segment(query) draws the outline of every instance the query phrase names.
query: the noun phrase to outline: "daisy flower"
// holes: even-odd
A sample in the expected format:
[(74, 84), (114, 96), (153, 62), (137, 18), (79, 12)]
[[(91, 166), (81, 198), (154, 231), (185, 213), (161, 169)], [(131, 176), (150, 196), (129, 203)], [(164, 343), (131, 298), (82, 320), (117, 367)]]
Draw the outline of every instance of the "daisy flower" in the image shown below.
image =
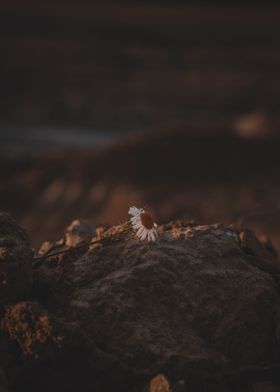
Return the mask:
[(133, 206), (129, 208), (128, 214), (132, 216), (132, 218), (130, 219), (132, 226), (134, 230), (137, 230), (136, 236), (143, 240), (147, 239), (149, 241), (155, 241), (157, 236), (157, 232), (156, 229), (157, 225), (153, 220), (151, 216), (142, 208), (139, 209)]

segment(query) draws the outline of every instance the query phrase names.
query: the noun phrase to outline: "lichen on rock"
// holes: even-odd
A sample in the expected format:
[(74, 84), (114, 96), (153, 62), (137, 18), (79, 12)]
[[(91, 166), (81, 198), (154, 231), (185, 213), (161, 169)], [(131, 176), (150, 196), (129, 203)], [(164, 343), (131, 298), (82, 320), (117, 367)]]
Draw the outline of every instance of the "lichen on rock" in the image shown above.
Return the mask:
[(41, 356), (45, 357), (55, 350), (62, 348), (65, 337), (63, 329), (55, 317), (50, 315), (41, 305), (29, 301), (15, 304), (7, 308), (5, 315), (1, 323), (1, 330), (7, 333), (10, 339), (17, 341), (24, 355), (38, 360)]

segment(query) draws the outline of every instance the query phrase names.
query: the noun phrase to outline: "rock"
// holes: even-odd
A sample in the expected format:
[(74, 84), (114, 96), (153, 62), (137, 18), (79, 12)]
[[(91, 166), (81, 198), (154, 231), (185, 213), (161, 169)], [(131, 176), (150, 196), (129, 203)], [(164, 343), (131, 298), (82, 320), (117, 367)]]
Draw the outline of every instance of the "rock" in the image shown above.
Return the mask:
[[(51, 390), (56, 391), (65, 391), (74, 392), (78, 390), (83, 390), (93, 385), (92, 371), (89, 366), (86, 347), (80, 336), (78, 331), (66, 321), (59, 319), (56, 315), (52, 314), (39, 304), (34, 302), (27, 301), (16, 304), (9, 307), (1, 323), (1, 329), (9, 338), (11, 343), (16, 344), (18, 349), (17, 356), (13, 358), (14, 363), (6, 363), (5, 366), (8, 370), (9, 378), (9, 385), (11, 385), (13, 391), (39, 391), (46, 392)], [(0, 348), (4, 347), (3, 346), (0, 339)], [(7, 350), (3, 354), (6, 358)], [(0, 359), (3, 356), (1, 350)], [(11, 354), (15, 350), (10, 350)]]
[(277, 254), (271, 243), (267, 240), (262, 243), (257, 239), (254, 233), (250, 230), (245, 230), (240, 232), (240, 240), (243, 248), (246, 252), (250, 253), (254, 256), (273, 261), (277, 256)]
[[(155, 243), (140, 242), (125, 226), (122, 234), (120, 229), (112, 230), (110, 236), (104, 234), (97, 245), (80, 255), (71, 254), (66, 262), (52, 266), (48, 260), (40, 265), (35, 273), (36, 286), (41, 287), (50, 285), (52, 294), (43, 296), (43, 303), (71, 323), (75, 323), (86, 341), (94, 363), (106, 380), (113, 374), (119, 374), (114, 382), (119, 391), (132, 390), (127, 380), (149, 377), (162, 373), (173, 383), (187, 379), (189, 384), (201, 390), (207, 387), (207, 391), (224, 391), (230, 375), (242, 368), (251, 366), (266, 367), (275, 362), (279, 354), (279, 346), (275, 331), (275, 315), (280, 304), (279, 285), (280, 270), (275, 258), (263, 259), (263, 252), (267, 252), (252, 234), (244, 247), (244, 237), (234, 228), (222, 225), (202, 226), (186, 226), (176, 224), (171, 230), (162, 232)], [(62, 278), (51, 284), (58, 275)]]
[(0, 311), (4, 305), (21, 300), (26, 299), (30, 294), (32, 286), (32, 269), (33, 253), (25, 233), (7, 213), (0, 213)]
[(66, 229), (64, 233), (64, 238), (61, 239), (53, 244), (49, 241), (45, 241), (41, 246), (38, 253), (40, 256), (49, 255), (58, 251), (62, 251), (69, 248), (74, 247), (78, 247), (84, 244), (88, 244), (95, 233), (96, 232), (95, 227), (88, 222), (84, 220), (74, 220)]
[(93, 236), (95, 231), (94, 227), (84, 220), (74, 220), (68, 228), (66, 229), (65, 234), (65, 245), (70, 247), (74, 247), (83, 243), (86, 243), (90, 241)]
[(165, 376), (162, 374), (158, 374), (158, 375), (152, 378), (148, 385), (145, 389), (144, 392), (187, 392), (186, 383), (183, 379), (178, 381), (172, 386)]
[(166, 379), (164, 375), (160, 374), (159, 374), (151, 380), (148, 387), (147, 392), (171, 392), (171, 386), (167, 379)]
[(40, 359), (40, 357), (44, 357), (44, 359), (58, 349), (60, 349), (64, 346), (65, 336), (65, 330), (59, 323), (54, 316), (51, 316), (41, 305), (30, 302), (23, 302), (10, 306), (7, 310), (5, 316), (2, 320), (1, 325), (1, 330), (7, 333), (10, 339), (17, 341), (24, 355), (36, 359)]
[(24, 244), (29, 244), (28, 236), (25, 232), (8, 213), (2, 212), (0, 212), (0, 234), (1, 238), (13, 238), (19, 242), (26, 243)]
[[(272, 249), (257, 240), (253, 232), (244, 230), (240, 232), (232, 226), (218, 225), (199, 226), (193, 223), (175, 221), (160, 227), (158, 240), (154, 243), (142, 242), (135, 237), (129, 223), (98, 231), (93, 239), (88, 232), (83, 236), (79, 230), (81, 223), (77, 221), (72, 224), (63, 240), (47, 246), (31, 267), (33, 256), (26, 236), (6, 214), (7, 227), (0, 234), (2, 260), (0, 266), (15, 277), (13, 292), (11, 285), (8, 295), (0, 297), (3, 302), (0, 338), (0, 368), (4, 369), (8, 384), (16, 392), (21, 390), (23, 384), (30, 391), (46, 392), (50, 390), (110, 392), (120, 391), (125, 392), (201, 392), (227, 392), (233, 386), (241, 390), (268, 378), (270, 382), (278, 382), (273, 376), (279, 367), (280, 306), (280, 267)], [(89, 246), (87, 242), (88, 237), (93, 243)], [(8, 271), (9, 263), (14, 268)], [(31, 293), (32, 275), (34, 282)], [(245, 369), (254, 369), (246, 373)], [(86, 242), (87, 246), (79, 246)]]

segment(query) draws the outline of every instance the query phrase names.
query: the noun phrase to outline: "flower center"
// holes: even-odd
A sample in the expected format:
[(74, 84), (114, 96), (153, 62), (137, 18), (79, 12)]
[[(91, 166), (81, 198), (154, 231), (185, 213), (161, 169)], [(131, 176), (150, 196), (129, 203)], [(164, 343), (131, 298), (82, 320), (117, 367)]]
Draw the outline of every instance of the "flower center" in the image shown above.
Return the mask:
[(141, 223), (142, 223), (145, 228), (149, 230), (153, 228), (154, 223), (152, 218), (148, 213), (144, 212), (140, 214)]

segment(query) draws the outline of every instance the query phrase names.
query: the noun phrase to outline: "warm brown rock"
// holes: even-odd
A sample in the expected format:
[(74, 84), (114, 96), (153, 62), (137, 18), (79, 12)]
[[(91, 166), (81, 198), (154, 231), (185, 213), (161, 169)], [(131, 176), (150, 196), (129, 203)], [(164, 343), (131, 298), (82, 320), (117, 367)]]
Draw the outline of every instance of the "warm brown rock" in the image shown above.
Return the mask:
[(84, 220), (74, 220), (66, 230), (65, 233), (65, 245), (70, 247), (74, 247), (83, 243), (85, 243), (89, 242), (94, 234), (94, 230), (93, 226), (89, 224), (90, 223)]
[(151, 380), (149, 384), (148, 391), (146, 392), (171, 392), (171, 386), (170, 384), (164, 375), (160, 374), (159, 374)]
[(32, 268), (33, 252), (29, 244), (27, 237), (25, 233), (7, 213), (0, 213), (0, 310), (4, 305), (27, 298), (30, 293), (32, 285)]
[[(29, 391), (38, 390), (45, 392), (50, 390), (110, 392), (140, 392), (148, 388), (152, 391), (225, 392), (231, 391), (231, 384), (239, 390), (239, 384), (248, 387), (270, 377), (271, 381), (278, 382), (272, 377), (279, 361), (280, 299), (279, 288), (280, 270), (273, 251), (258, 241), (252, 232), (240, 232), (233, 227), (224, 225), (200, 226), (186, 222), (173, 222), (160, 228), (158, 240), (154, 243), (143, 242), (137, 239), (128, 222), (122, 225), (99, 231), (90, 246), (65, 246), (65, 240), (49, 245), (33, 265), (34, 285), (31, 301), (9, 305), (1, 322), (0, 347), (2, 351), (0, 366), (5, 370), (9, 383), (15, 391), (20, 391), (24, 382)], [(29, 244), (19, 234), (3, 241), (9, 252), (16, 250), (21, 261)]]
[(257, 257), (260, 257), (264, 259), (271, 260), (275, 260), (276, 254), (277, 256), (276, 252), (272, 246), (267, 240), (262, 243), (257, 239), (254, 233), (250, 230), (246, 230), (241, 232), (239, 236), (240, 236), (241, 245), (245, 251)]
[(88, 244), (91, 240), (95, 232), (95, 227), (88, 222), (84, 220), (74, 220), (66, 229), (64, 233), (64, 237), (59, 240), (53, 244), (49, 241), (44, 241), (39, 250), (38, 254), (42, 256), (47, 255), (68, 249), (72, 247), (77, 247)]
[[(36, 274), (37, 286), (41, 284), (42, 272), (51, 281), (59, 270), (63, 277), (62, 285), (68, 285), (64, 298), (59, 284), (52, 286), (53, 298), (59, 297), (58, 306), (63, 301), (63, 307), (57, 311), (67, 319), (78, 324), (97, 362), (107, 358), (107, 368), (125, 369), (132, 374), (145, 375), (163, 372), (174, 383), (181, 379), (187, 379), (191, 386), (208, 386), (209, 390), (224, 390), (216, 386), (227, 382), (230, 373), (244, 367), (257, 366), (268, 366), (277, 359), (279, 351), (278, 341), (275, 332), (275, 315), (280, 303), (278, 284), (280, 272), (276, 259), (262, 259), (262, 245), (254, 238), (254, 254), (244, 247), (239, 232), (230, 227), (220, 225), (208, 226), (193, 226), (175, 225), (171, 231), (163, 232), (156, 243), (141, 242), (125, 231), (123, 237), (117, 229), (117, 238), (107, 239), (81, 256), (55, 268), (47, 267), (48, 263), (41, 266)], [(44, 296), (45, 305), (55, 307), (55, 301)]]

